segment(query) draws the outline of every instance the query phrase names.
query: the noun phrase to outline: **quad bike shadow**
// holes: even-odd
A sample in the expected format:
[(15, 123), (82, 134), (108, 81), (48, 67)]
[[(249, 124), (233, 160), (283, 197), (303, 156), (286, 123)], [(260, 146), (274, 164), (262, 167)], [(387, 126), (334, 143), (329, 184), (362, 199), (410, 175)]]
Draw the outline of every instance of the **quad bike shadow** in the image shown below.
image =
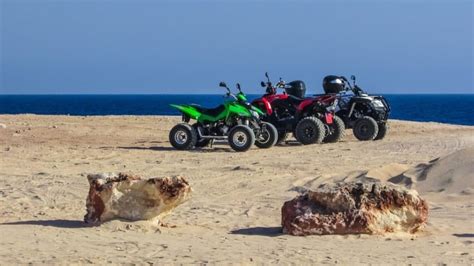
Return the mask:
[(148, 146), (150, 147), (142, 146), (121, 146), (117, 147), (118, 149), (133, 150), (142, 150), (163, 151), (171, 151), (180, 152), (184, 151), (192, 153), (209, 153), (230, 152), (234, 151), (230, 148), (226, 147), (218, 147), (223, 144), (217, 143), (217, 148), (214, 143), (213, 147), (211, 147), (205, 146), (207, 147), (201, 147), (190, 150), (178, 150), (174, 148), (171, 146)]

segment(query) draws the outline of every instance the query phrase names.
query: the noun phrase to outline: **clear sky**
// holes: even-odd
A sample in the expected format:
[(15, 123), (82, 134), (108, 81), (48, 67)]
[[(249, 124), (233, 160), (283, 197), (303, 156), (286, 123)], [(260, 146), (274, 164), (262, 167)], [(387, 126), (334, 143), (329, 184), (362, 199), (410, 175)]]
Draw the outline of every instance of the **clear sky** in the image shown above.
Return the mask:
[(186, 1), (182, 0), (168, 1), (48, 0), (0, 0), (1, 18), (0, 93), (17, 94), (62, 93), (222, 93), (217, 83), (222, 80), (232, 84), (239, 81), (247, 93), (262, 93), (259, 83), (267, 70), (275, 80), (281, 76), (284, 80), (303, 79), (310, 93), (322, 91), (321, 84), (323, 76), (330, 74), (346, 75), (355, 74), (361, 86), (371, 92), (396, 93), (473, 93), (473, 43), (474, 5), (472, 0), (441, 0), (313, 1), (274, 1), (270, 0), (250, 1)]

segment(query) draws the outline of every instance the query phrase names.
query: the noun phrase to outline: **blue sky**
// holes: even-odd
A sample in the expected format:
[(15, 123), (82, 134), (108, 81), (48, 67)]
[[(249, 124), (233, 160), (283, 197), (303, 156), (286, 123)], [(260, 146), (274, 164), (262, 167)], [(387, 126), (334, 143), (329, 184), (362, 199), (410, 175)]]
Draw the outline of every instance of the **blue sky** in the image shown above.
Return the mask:
[(397, 93), (473, 93), (473, 2), (460, 0), (440, 1), (403, 0), (397, 1), (301, 1), (152, 1), (52, 0), (48, 1), (0, 0), (1, 15), (0, 94), (75, 93), (222, 93), (217, 83), (222, 80), (232, 84), (239, 81), (247, 93), (261, 93), (259, 82), (267, 70), (275, 80), (281, 76), (284, 80), (303, 79), (311, 92), (321, 92), (322, 77), (329, 74), (357, 75), (359, 84), (370, 92)]

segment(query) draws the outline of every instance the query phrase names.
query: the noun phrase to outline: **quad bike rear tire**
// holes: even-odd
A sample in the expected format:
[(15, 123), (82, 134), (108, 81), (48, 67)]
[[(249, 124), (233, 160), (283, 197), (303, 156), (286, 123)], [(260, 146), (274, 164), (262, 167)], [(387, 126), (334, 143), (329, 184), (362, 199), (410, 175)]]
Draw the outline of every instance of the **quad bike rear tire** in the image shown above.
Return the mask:
[(377, 135), (374, 140), (382, 140), (386, 135), (389, 129), (389, 127), (387, 123), (386, 122), (384, 123), (379, 123), (378, 126), (379, 130)]
[(230, 131), (228, 135), (228, 140), (229, 144), (234, 151), (241, 152), (248, 151), (255, 142), (255, 135), (252, 129), (249, 127), (245, 125), (238, 125), (233, 127)]
[(266, 122), (261, 122), (261, 126), (260, 124), (261, 129), (258, 136), (256, 136), (255, 143), (256, 146), (260, 148), (269, 148), (275, 145), (277, 141), (278, 137), (278, 132), (274, 125), (270, 123)]
[(305, 117), (299, 121), (295, 129), (294, 133), (295, 137), (298, 141), (304, 145), (312, 144), (317, 143), (321, 143), (326, 135), (325, 131), (326, 131), (325, 127), (321, 120), (315, 117)]
[(323, 141), (323, 142), (328, 143), (334, 143), (339, 141), (343, 139), (345, 135), (345, 125), (342, 119), (335, 115), (334, 115), (333, 119), (333, 123), (330, 125), (326, 125), (330, 128), (329, 129)]
[(189, 150), (195, 147), (197, 140), (197, 133), (195, 129), (190, 125), (186, 123), (181, 123), (176, 125), (171, 129), (171, 130), (169, 134), (169, 140), (172, 146), (177, 149), (180, 150)]
[(357, 119), (354, 125), (353, 129), (353, 133), (356, 138), (361, 141), (363, 141), (374, 140), (377, 135), (379, 131), (378, 125), (377, 123), (373, 118), (368, 116), (364, 116), (364, 117)]

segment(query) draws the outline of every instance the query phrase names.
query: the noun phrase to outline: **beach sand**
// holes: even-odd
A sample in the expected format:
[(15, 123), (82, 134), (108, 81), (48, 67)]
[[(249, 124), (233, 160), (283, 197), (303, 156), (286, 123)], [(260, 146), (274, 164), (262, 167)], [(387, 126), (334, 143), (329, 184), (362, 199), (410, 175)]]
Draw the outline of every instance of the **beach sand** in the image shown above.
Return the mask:
[[(451, 263), (473, 264), (474, 257), (474, 127), (390, 120), (391, 129), (385, 140), (362, 142), (356, 140), (348, 129), (346, 138), (340, 143), (303, 146), (291, 141), (285, 145), (262, 150), (255, 147), (244, 153), (233, 152), (226, 143), (195, 151), (176, 151), (168, 143), (168, 133), (171, 127), (179, 121), (179, 117), (137, 116), (75, 117), (70, 116), (0, 115), (0, 123), (7, 127), (0, 129), (0, 264), (33, 263), (149, 263), (163, 264), (176, 263), (341, 263), (346, 264), (369, 263)], [(283, 203), (297, 195), (298, 187), (312, 187), (323, 182), (376, 178), (416, 188), (430, 204), (429, 223), (421, 233), (414, 235), (342, 235), (298, 237), (281, 234), (281, 208)], [(111, 221), (97, 227), (87, 227), (82, 222), (88, 188), (87, 173), (130, 172), (146, 177), (181, 175), (187, 177), (194, 191), (191, 199), (177, 208), (164, 221), (168, 226), (159, 228), (146, 222)]]

